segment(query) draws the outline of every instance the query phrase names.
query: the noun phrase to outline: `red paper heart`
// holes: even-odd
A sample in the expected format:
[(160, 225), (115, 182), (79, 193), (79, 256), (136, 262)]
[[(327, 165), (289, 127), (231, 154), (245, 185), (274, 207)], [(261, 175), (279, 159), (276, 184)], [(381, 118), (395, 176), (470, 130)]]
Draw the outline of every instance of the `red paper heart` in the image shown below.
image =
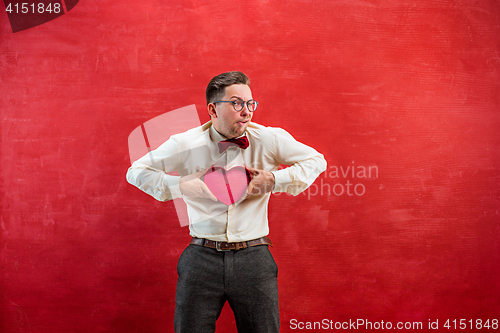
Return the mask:
[(237, 166), (227, 170), (220, 167), (212, 167), (204, 176), (204, 182), (217, 199), (227, 205), (233, 204), (242, 198), (246, 193), (248, 185), (252, 177), (245, 167)]

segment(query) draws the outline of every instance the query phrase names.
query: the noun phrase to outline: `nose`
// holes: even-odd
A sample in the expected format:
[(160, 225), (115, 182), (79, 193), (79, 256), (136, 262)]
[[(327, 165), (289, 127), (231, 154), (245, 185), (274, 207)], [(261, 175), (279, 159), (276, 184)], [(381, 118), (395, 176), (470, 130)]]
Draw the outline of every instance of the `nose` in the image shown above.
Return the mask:
[(252, 112), (249, 111), (248, 106), (245, 102), (243, 108), (240, 112), (240, 115), (245, 118), (250, 116), (251, 118)]

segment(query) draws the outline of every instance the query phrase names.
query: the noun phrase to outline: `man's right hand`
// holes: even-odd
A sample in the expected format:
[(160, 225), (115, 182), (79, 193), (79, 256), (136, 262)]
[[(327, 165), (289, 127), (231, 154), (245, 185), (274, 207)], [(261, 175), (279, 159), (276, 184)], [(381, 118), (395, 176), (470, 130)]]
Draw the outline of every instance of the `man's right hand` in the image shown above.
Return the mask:
[(206, 169), (187, 176), (180, 177), (179, 186), (181, 193), (187, 197), (194, 198), (192, 197), (208, 198), (214, 201), (218, 201), (216, 197), (214, 196), (206, 185), (200, 178), (206, 173), (208, 169)]

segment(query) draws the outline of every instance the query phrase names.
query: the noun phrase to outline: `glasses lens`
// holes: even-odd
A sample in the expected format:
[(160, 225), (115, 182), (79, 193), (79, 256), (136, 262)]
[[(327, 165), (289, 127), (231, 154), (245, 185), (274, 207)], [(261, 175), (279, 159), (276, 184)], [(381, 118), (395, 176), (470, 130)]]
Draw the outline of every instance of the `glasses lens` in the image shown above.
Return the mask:
[(237, 111), (241, 111), (244, 107), (244, 101), (240, 99), (236, 99), (238, 100), (233, 101), (233, 106), (236, 112)]
[(256, 110), (258, 104), (259, 103), (254, 100), (251, 100), (247, 102), (247, 104), (248, 110), (252, 112)]

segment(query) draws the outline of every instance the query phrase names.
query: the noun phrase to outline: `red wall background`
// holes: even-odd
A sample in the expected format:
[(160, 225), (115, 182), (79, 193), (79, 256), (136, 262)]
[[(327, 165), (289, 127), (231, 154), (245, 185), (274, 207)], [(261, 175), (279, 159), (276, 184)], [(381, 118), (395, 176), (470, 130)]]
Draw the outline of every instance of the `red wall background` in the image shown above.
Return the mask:
[[(0, 332), (172, 332), (177, 259), (189, 240), (188, 229), (179, 227), (173, 203), (160, 203), (127, 183), (124, 176), (129, 165), (127, 135), (142, 123), (168, 111), (195, 103), (201, 120), (208, 121), (203, 92), (211, 77), (227, 70), (241, 70), (250, 75), (254, 97), (261, 103), (254, 122), (283, 128), (324, 154), (329, 168), (303, 196), (273, 196), (269, 210), (273, 253), (278, 264), (282, 332), (294, 331), (289, 321), (352, 320), (423, 322), (439, 320), (440, 332), (446, 319), (500, 319), (500, 133), (500, 3), (495, 0), (278, 1), (274, 0), (213, 1), (195, 0), (143, 1), (81, 1), (74, 9), (51, 22), (14, 34), (0, 5), (0, 127), (1, 135)], [(218, 332), (235, 332), (234, 318), (227, 308), (218, 323)], [(358, 170), (372, 166), (371, 178), (358, 178)], [(355, 165), (357, 174), (341, 172)]]

